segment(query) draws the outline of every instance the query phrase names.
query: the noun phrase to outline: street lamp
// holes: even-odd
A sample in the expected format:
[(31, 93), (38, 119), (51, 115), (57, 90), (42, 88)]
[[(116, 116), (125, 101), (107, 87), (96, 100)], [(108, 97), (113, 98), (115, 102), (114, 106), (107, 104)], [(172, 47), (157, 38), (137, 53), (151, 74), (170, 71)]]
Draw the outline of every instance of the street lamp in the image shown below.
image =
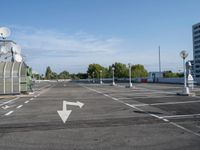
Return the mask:
[(89, 73), (87, 73), (87, 78), (89, 83), (90, 82), (89, 75)]
[(112, 68), (113, 80), (112, 84), (114, 87), (115, 83), (114, 74), (115, 68), (113, 66)]
[(95, 83), (94, 78), (94, 72), (92, 72), (93, 79), (93, 83)]
[(129, 68), (129, 87), (132, 87), (131, 76), (131, 63), (128, 64)]
[(186, 95), (190, 94), (189, 89), (187, 86), (186, 72), (186, 67), (185, 60), (188, 55), (187, 51), (184, 50), (180, 52), (180, 55), (183, 60), (183, 64), (184, 76), (184, 84), (183, 93), (181, 93), (185, 95), (186, 93)]
[(102, 70), (100, 70), (100, 84), (104, 83), (102, 81)]

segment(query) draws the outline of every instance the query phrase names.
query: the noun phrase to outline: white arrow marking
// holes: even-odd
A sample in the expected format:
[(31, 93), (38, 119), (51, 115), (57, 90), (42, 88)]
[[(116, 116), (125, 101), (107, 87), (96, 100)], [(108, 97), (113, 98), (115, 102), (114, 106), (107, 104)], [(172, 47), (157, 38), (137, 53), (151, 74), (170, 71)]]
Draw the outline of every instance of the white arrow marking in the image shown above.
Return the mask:
[(6, 105), (1, 107), (4, 109), (4, 110), (10, 107), (11, 106)]
[(1, 107), (5, 110), (14, 106), (16, 105), (9, 105), (11, 106), (6, 105)]
[(59, 110), (57, 111), (63, 122), (65, 123), (67, 120), (72, 111), (73, 110), (67, 110), (67, 105), (79, 106), (81, 108), (83, 108), (81, 107), (85, 104), (78, 101), (77, 102), (73, 102), (63, 101), (63, 110)]

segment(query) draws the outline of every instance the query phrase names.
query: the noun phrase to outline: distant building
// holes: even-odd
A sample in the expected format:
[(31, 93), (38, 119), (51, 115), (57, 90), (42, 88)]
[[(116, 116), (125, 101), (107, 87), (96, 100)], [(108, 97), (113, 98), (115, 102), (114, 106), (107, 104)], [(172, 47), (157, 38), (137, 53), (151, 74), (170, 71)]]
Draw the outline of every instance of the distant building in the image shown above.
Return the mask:
[(150, 82), (157, 82), (158, 80), (158, 78), (162, 78), (163, 76), (163, 72), (149, 72), (148, 79), (153, 81)]
[(192, 29), (193, 37), (193, 50), (194, 66), (194, 76), (197, 81), (200, 81), (200, 23), (196, 23), (198, 24), (193, 25)]

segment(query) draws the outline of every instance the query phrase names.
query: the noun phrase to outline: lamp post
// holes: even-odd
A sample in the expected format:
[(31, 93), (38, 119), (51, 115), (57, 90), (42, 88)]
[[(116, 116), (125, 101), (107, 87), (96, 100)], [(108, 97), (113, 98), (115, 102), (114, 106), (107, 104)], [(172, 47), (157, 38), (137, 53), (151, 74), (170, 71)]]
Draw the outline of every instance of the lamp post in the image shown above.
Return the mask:
[(187, 86), (186, 72), (186, 67), (185, 60), (188, 55), (188, 53), (184, 50), (180, 52), (180, 55), (183, 60), (183, 64), (184, 76), (184, 83), (183, 94), (187, 94), (186, 95), (190, 94), (189, 89)]
[(92, 72), (93, 79), (93, 83), (95, 83), (94, 78), (94, 72)]
[(87, 78), (89, 83), (90, 82), (89, 75), (89, 73), (87, 73)]
[(129, 87), (132, 87), (131, 76), (131, 63), (128, 64), (129, 68)]
[(115, 68), (113, 66), (112, 68), (113, 80), (112, 84), (114, 87), (115, 83), (114, 74)]
[(104, 83), (102, 81), (102, 70), (100, 70), (100, 84)]

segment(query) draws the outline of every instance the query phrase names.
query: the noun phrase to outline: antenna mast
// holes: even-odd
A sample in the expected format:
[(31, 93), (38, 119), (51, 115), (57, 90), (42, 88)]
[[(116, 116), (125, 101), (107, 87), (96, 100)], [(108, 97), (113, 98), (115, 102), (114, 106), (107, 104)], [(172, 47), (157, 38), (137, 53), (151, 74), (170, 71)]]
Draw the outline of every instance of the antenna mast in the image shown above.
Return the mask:
[(160, 45), (159, 47), (159, 73), (161, 73), (161, 64), (160, 51)]

